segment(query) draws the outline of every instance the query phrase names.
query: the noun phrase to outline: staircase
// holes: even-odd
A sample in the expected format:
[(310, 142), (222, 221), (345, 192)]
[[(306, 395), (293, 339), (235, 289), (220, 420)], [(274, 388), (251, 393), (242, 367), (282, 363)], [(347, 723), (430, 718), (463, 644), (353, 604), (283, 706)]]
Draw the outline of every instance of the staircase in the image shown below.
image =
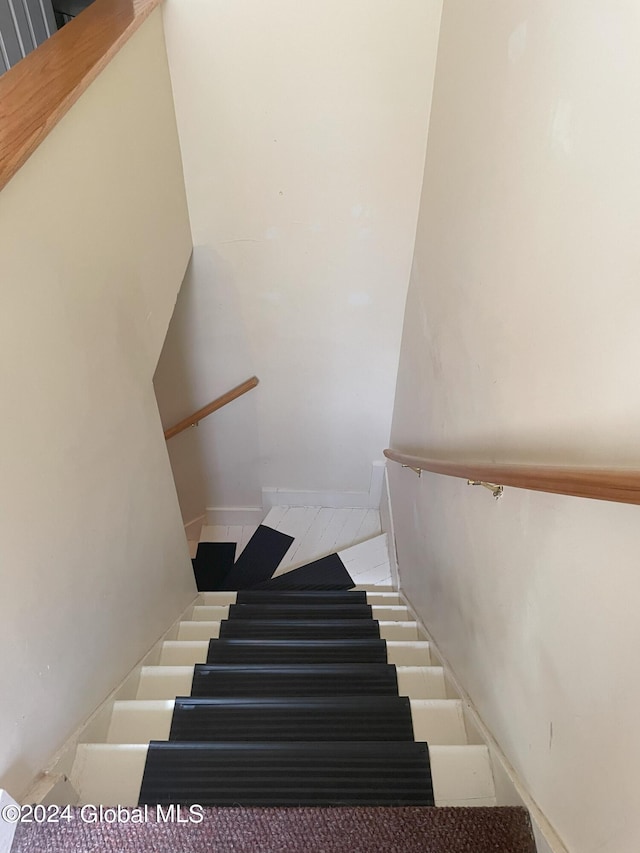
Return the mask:
[[(463, 835), (472, 846), (455, 847), (449, 833), (447, 845), (414, 849), (482, 852), (480, 825), (508, 823), (509, 846), (486, 846), (487, 851), (530, 853), (534, 848), (524, 810), (495, 808), (496, 798), (487, 746), (467, 743), (461, 700), (448, 697), (443, 669), (431, 660), (430, 649), (402, 596), (389, 585), (390, 569), (379, 559), (387, 539), (381, 535), (302, 565), (294, 558), (296, 537), (277, 530), (274, 520), (284, 517), (278, 508), (245, 541), (243, 551), (222, 570), (213, 565), (216, 582), (236, 589), (202, 591), (173, 638), (164, 641), (157, 665), (143, 667), (135, 699), (115, 702), (105, 743), (79, 744), (70, 777), (80, 804), (141, 807), (201, 804), (208, 816), (240, 806), (245, 814), (283, 808), (300, 812), (300, 820), (324, 821), (328, 812), (349, 810), (359, 819), (389, 811), (388, 821), (402, 813), (404, 832), (410, 825), (434, 839), (435, 823), (447, 814), (468, 826)], [(28, 842), (28, 829), (17, 834), (17, 845)], [(305, 849), (333, 849), (329, 844), (315, 848), (308, 835)], [(195, 558), (194, 569), (201, 580), (206, 574)], [(347, 568), (349, 564), (361, 581), (355, 586)], [(346, 839), (341, 850), (360, 850)], [(299, 849), (266, 845), (250, 849)], [(445, 807), (439, 818), (428, 807)], [(498, 838), (489, 831), (487, 845)], [(204, 547), (207, 561), (215, 552)], [(278, 820), (291, 820), (278, 811)]]

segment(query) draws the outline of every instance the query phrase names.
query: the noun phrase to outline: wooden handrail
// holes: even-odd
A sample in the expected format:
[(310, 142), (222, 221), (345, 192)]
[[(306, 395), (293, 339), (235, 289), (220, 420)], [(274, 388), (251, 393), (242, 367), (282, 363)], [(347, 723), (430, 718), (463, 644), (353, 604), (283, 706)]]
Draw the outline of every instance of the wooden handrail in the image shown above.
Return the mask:
[(258, 378), (254, 376), (222, 395), (207, 405), (203, 407), (164, 432), (164, 436), (166, 440), (171, 438), (190, 427), (197, 425), (199, 421), (203, 419), (213, 412), (221, 408), (244, 394), (259, 384)]
[(476, 481), (550, 493), (635, 504), (640, 504), (640, 469), (573, 467), (488, 463), (454, 462), (422, 457), (386, 448), (383, 453), (388, 459), (413, 469)]
[(8, 182), (112, 58), (159, 4), (162, 0), (96, 0), (91, 5), (0, 77), (0, 190)]

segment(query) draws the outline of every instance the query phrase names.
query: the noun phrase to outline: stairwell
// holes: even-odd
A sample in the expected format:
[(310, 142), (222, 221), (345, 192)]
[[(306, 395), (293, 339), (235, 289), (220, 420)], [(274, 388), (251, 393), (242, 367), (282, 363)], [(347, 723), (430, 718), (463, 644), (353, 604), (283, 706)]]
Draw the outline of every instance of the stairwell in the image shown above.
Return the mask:
[[(240, 536), (241, 553), (226, 565), (226, 583), (219, 566), (212, 566), (219, 585), (235, 589), (202, 590), (171, 638), (163, 642), (158, 664), (142, 668), (135, 699), (114, 702), (105, 743), (79, 743), (69, 780), (77, 796), (71, 820), (58, 834), (47, 825), (20, 825), (13, 852), (29, 851), (46, 842), (46, 850), (125, 849), (128, 842), (138, 849), (169, 849), (178, 838), (199, 850), (213, 843), (237, 850), (402, 850), (531, 853), (535, 848), (525, 810), (497, 807), (488, 747), (468, 742), (461, 699), (451, 696), (446, 679), (404, 597), (392, 585), (385, 535), (376, 535), (327, 556), (307, 530), (300, 540), (283, 532), (285, 511), (275, 507), (260, 527)], [(91, 823), (97, 807), (112, 808), (114, 816), (108, 835)], [(201, 550), (209, 562), (217, 549), (209, 544)], [(380, 532), (365, 525), (360, 534)]]

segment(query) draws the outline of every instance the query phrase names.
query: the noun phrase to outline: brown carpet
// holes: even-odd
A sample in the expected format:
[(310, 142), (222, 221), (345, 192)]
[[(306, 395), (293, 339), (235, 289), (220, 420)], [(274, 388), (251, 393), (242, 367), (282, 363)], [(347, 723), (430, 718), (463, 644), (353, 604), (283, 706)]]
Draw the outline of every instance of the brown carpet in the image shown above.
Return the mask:
[[(155, 809), (149, 806), (149, 823), (89, 823), (81, 821), (79, 809), (72, 809), (73, 820), (57, 824), (23, 824), (18, 827), (11, 853), (166, 853), (319, 853), (370, 853), (375, 850), (390, 853), (536, 853), (528, 814), (525, 809), (511, 807), (487, 808), (406, 807), (402, 808), (206, 808), (200, 824), (156, 823)], [(183, 806), (183, 819), (187, 819), (188, 810)]]

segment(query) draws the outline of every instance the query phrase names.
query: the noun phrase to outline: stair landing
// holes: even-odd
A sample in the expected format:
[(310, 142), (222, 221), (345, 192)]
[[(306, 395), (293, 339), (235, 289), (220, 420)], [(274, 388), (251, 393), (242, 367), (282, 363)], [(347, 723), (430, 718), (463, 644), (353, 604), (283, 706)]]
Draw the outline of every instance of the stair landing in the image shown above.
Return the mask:
[[(379, 511), (374, 509), (351, 508), (297, 507), (273, 507), (261, 523), (281, 533), (294, 537), (294, 541), (275, 572), (275, 577), (320, 558), (337, 552), (351, 576), (358, 585), (392, 585), (393, 581), (389, 559), (387, 537), (381, 530)], [(201, 529), (200, 542), (236, 542), (236, 560), (256, 530), (256, 526), (206, 525)]]

